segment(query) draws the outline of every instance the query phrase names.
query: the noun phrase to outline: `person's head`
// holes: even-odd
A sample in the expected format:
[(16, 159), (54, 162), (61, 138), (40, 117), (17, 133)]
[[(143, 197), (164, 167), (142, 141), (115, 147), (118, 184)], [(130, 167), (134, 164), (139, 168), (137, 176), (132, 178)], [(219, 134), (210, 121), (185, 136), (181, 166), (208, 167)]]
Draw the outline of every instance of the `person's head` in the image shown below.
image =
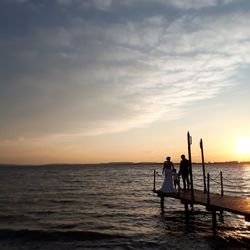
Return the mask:
[(185, 155), (183, 153), (181, 156), (181, 159), (185, 159)]
[(170, 161), (171, 157), (170, 158), (169, 156), (165, 158), (167, 159), (165, 160)]

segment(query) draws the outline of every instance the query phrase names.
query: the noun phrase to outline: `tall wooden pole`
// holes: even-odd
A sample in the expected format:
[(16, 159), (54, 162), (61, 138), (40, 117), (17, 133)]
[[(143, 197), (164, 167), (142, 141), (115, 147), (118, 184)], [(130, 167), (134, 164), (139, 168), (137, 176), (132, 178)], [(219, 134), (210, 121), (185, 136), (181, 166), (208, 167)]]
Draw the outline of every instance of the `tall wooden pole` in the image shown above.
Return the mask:
[(201, 152), (202, 162), (203, 176), (204, 191), (205, 193), (206, 191), (206, 181), (205, 170), (204, 155), (203, 146), (203, 142), (201, 138), (200, 140), (200, 144)]
[(207, 173), (207, 205), (209, 209), (210, 203), (210, 175), (211, 174)]
[(156, 184), (155, 186), (156, 182), (156, 170), (154, 170), (154, 178), (153, 187), (153, 191), (157, 190), (155, 188)]
[(220, 175), (221, 187), (221, 196), (225, 195), (224, 194), (223, 185), (223, 180), (222, 171), (220, 171)]
[(190, 166), (190, 176), (191, 192), (191, 196), (193, 200), (194, 198), (193, 182), (192, 168), (192, 164), (191, 151), (192, 137), (191, 137), (189, 132), (187, 133), (188, 149), (189, 162)]

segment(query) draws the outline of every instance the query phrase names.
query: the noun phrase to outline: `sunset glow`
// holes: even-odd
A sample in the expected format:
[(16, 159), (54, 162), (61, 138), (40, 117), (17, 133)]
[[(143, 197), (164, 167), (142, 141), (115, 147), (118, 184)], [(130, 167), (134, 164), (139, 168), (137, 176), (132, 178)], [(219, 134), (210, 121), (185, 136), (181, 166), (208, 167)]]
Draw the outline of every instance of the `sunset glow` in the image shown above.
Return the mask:
[(244, 156), (246, 157), (250, 157), (250, 137), (242, 137), (240, 138), (239, 138), (236, 145), (236, 149), (239, 154)]
[(249, 135), (250, 80), (250, 1), (218, 0), (184, 0), (127, 1), (121, 0), (86, 1), (70, 0), (36, 1), (30, 0), (2, 0), (0, 4), (1, 27), (0, 46), (1, 54), (0, 65), (0, 163), (36, 163), (72, 162), (87, 163), (122, 161), (134, 161), (138, 162), (163, 161), (168, 154), (175, 161), (179, 161), (182, 153), (187, 153), (186, 134), (189, 130), (193, 138), (192, 151), (194, 161), (200, 161), (199, 140), (203, 138), (207, 162), (241, 160), (250, 161), (249, 150), (249, 137), (240, 138), (244, 135)]

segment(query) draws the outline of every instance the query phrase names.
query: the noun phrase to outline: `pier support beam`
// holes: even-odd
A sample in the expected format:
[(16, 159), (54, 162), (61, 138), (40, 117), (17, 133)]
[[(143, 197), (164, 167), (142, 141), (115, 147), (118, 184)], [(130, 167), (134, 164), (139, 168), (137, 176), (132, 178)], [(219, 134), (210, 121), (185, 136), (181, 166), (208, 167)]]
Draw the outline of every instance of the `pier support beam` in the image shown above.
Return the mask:
[(245, 215), (245, 221), (250, 222), (250, 215)]
[(163, 214), (164, 212), (164, 196), (161, 196), (161, 208)]
[(185, 213), (185, 221), (187, 225), (189, 221), (189, 216), (188, 203), (184, 203)]
[(213, 209), (212, 212), (212, 219), (213, 233), (216, 234), (216, 229), (217, 225), (216, 218), (216, 210)]

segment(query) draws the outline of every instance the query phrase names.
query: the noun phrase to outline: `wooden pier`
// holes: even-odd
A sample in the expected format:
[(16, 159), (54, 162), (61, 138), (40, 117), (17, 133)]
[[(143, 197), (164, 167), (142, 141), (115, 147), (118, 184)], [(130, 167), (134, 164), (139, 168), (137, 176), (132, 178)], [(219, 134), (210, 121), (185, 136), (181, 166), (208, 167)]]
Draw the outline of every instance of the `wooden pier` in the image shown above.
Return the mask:
[(194, 195), (192, 199), (191, 191), (182, 191), (174, 193), (166, 193), (159, 190), (153, 190), (153, 192), (157, 194), (161, 199), (161, 208), (164, 212), (164, 198), (167, 197), (179, 199), (184, 206), (185, 210), (186, 220), (188, 220), (189, 216), (188, 205), (194, 206), (195, 205), (203, 205), (206, 209), (212, 213), (212, 223), (214, 234), (216, 231), (216, 211), (223, 212), (221, 211), (226, 211), (240, 215), (245, 216), (245, 221), (250, 221), (250, 198), (247, 197), (245, 198), (233, 196), (223, 195), (211, 193), (210, 192), (208, 201), (208, 194), (203, 191), (194, 189), (193, 192)]

